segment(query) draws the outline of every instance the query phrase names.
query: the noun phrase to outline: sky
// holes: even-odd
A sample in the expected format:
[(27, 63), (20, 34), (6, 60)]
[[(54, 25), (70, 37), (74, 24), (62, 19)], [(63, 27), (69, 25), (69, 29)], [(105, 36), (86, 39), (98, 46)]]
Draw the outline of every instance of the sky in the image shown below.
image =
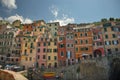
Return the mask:
[(0, 20), (4, 19), (12, 23), (13, 21), (18, 19), (21, 20), (22, 23), (30, 23), (36, 20), (43, 20), (48, 23), (49, 22), (60, 22), (61, 25), (65, 25), (69, 23), (87, 23), (99, 21), (103, 18), (107, 18), (107, 19), (111, 17), (118, 18), (120, 18), (120, 0), (0, 0)]

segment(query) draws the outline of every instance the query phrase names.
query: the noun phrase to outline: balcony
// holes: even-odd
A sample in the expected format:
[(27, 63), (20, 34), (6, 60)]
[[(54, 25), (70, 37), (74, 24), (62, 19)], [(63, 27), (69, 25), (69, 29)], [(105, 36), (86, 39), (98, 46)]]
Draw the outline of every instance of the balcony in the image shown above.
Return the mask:
[(103, 48), (105, 47), (103, 45), (99, 46), (98, 47), (97, 45), (93, 47), (94, 49)]

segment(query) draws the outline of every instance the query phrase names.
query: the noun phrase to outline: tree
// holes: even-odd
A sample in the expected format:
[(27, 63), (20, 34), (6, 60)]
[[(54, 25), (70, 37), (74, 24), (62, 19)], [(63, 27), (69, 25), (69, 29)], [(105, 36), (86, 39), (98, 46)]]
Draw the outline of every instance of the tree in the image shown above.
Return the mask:
[(118, 22), (120, 21), (120, 18), (118, 18), (114, 19)]
[(101, 22), (107, 22), (107, 20), (108, 19), (105, 18), (101, 19)]
[(114, 21), (114, 18), (110, 17), (109, 20), (110, 21)]

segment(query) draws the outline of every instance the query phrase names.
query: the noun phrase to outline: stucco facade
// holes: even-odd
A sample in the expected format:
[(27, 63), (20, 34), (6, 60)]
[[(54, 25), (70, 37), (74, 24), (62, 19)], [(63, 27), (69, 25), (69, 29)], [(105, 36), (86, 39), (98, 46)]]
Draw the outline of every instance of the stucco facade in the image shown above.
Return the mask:
[(21, 60), (20, 64), (26, 68), (27, 69), (29, 67), (34, 67), (36, 63), (36, 38), (38, 37), (34, 36), (24, 36), (22, 37), (23, 41), (22, 39), (21, 52)]
[(102, 30), (104, 41), (105, 46), (105, 50), (106, 54), (110, 54), (114, 53), (112, 54), (119, 52), (120, 50), (119, 51), (120, 46), (118, 45), (120, 45), (119, 40), (117, 34), (118, 36), (117, 31), (118, 33), (118, 28), (115, 26), (117, 25), (115, 25), (111, 22), (107, 22), (109, 23), (104, 23), (103, 26)]
[(93, 54), (94, 57), (100, 56), (104, 56), (105, 55), (104, 52), (104, 46), (105, 48), (104, 44), (102, 32), (102, 27), (100, 26), (96, 26), (92, 28), (93, 34), (93, 51), (94, 49)]
[(58, 28), (58, 46), (57, 44), (58, 50), (58, 62), (59, 66), (65, 66), (66, 64), (66, 30), (65, 26), (61, 26), (59, 27)]
[(93, 54), (93, 44), (92, 46), (93, 42), (93, 38), (92, 29), (91, 30), (92, 25), (89, 25), (85, 26), (78, 26), (74, 28), (74, 32), (75, 30), (74, 34), (75, 38), (74, 36), (75, 40), (75, 47), (76, 61), (80, 61), (80, 59), (84, 57), (85, 59), (85, 57)]
[(74, 45), (74, 32), (73, 28), (76, 26), (72, 25), (67, 25), (66, 28), (66, 61), (67, 65), (73, 64), (75, 61), (75, 51), (74, 48), (75, 50)]

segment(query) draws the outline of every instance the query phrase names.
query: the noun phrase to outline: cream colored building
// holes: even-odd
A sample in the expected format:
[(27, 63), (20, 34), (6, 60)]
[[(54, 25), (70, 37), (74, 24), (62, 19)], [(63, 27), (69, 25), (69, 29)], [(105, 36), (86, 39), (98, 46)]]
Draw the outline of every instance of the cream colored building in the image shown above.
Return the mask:
[(120, 44), (117, 34), (118, 36), (117, 32), (118, 34), (118, 28), (115, 26), (117, 25), (115, 25), (110, 22), (106, 23), (104, 23), (103, 26), (102, 32), (104, 40), (104, 44), (106, 44), (104, 46), (106, 54), (114, 54), (118, 52), (120, 52)]

